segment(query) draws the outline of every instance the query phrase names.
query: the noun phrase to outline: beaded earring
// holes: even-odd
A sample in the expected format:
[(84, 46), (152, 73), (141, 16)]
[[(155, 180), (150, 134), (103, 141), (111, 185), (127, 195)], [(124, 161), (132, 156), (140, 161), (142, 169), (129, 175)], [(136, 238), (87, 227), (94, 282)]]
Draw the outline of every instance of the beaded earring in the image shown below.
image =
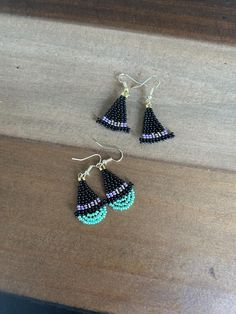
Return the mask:
[[(121, 73), (118, 77), (118, 81), (123, 85), (124, 89), (120, 96), (119, 96), (110, 108), (102, 118), (97, 118), (96, 122), (113, 131), (122, 131), (126, 133), (130, 133), (130, 129), (127, 124), (126, 102), (126, 99), (129, 97), (130, 93), (130, 89), (134, 88), (138, 88), (144, 85), (143, 84), (143, 83), (138, 82), (127, 74)], [(129, 87), (126, 81), (124, 81), (124, 77), (125, 77), (137, 84), (137, 85)]]
[[(146, 107), (144, 115), (143, 130), (142, 136), (139, 139), (140, 143), (147, 143), (151, 144), (152, 143), (166, 140), (175, 136), (173, 132), (170, 131), (161, 124), (154, 113), (152, 108), (152, 104), (151, 101), (154, 90), (160, 85), (160, 81), (156, 86), (152, 88), (149, 95), (146, 99), (145, 104)], [(155, 76), (150, 77), (145, 83), (149, 80)]]
[[(100, 223), (106, 216), (107, 212), (106, 204), (107, 206), (107, 200), (99, 197), (88, 185), (86, 181), (86, 176), (88, 176), (93, 168), (96, 168), (96, 165), (92, 165), (84, 172), (78, 174), (78, 178), (77, 201), (77, 205), (76, 210), (74, 214), (77, 219), (84, 224), (92, 225)], [(74, 158), (71, 159), (74, 160), (82, 161), (95, 156), (99, 156), (101, 161), (101, 157), (99, 154), (95, 154), (88, 157), (82, 159)]]
[(116, 160), (112, 158), (102, 160), (96, 166), (101, 172), (103, 180), (106, 196), (107, 204), (115, 210), (121, 211), (129, 209), (133, 205), (135, 198), (135, 192), (133, 183), (129, 181), (127, 182), (108, 170), (107, 171), (106, 165), (110, 162), (114, 161), (115, 162), (120, 162), (123, 158), (123, 152), (118, 147), (114, 146), (105, 146), (97, 142), (96, 142), (99, 146), (112, 149), (116, 148), (121, 154), (120, 158)]

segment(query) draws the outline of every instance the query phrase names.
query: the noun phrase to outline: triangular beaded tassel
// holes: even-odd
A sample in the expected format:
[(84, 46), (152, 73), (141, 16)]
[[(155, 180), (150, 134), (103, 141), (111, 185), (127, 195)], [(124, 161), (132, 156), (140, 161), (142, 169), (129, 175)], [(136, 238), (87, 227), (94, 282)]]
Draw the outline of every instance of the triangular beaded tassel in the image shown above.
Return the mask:
[(127, 125), (126, 103), (126, 96), (122, 94), (119, 98), (117, 98), (113, 105), (111, 107), (107, 112), (102, 118), (97, 118), (96, 122), (114, 131), (122, 131), (128, 133), (129, 133), (130, 129)]
[(126, 210), (132, 206), (134, 202), (135, 198), (135, 192), (133, 187), (133, 183), (129, 182), (126, 182), (118, 177), (114, 174), (106, 169), (102, 169), (101, 171), (102, 173), (104, 184), (107, 199), (108, 205), (112, 207), (115, 210), (120, 210), (118, 211)]
[(83, 179), (79, 181), (78, 188), (77, 205), (77, 209), (74, 214), (82, 223), (87, 224), (96, 224), (102, 221), (105, 217), (107, 213), (107, 211), (106, 207), (107, 201), (99, 198), (91, 189), (88, 185), (85, 180), (84, 181)]
[(158, 120), (151, 107), (146, 107), (145, 113), (144, 116), (143, 131), (142, 135), (139, 139), (141, 144), (142, 143), (152, 143), (166, 140), (167, 139), (172, 138), (175, 136), (173, 132), (170, 132), (167, 128), (163, 127), (161, 123)]

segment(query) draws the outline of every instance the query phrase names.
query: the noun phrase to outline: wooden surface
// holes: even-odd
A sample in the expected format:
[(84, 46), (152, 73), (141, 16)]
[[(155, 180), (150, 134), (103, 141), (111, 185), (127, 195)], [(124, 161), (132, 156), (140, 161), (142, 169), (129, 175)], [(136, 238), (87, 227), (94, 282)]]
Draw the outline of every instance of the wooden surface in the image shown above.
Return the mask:
[(87, 1), (79, 0), (68, 1), (64, 0), (49, 0), (45, 1), (39, 0), (2, 0), (0, 3), (0, 12), (13, 13), (43, 17), (57, 18), (86, 23), (139, 30), (157, 33), (161, 33), (184, 37), (191, 37), (199, 39), (204, 39), (222, 42), (235, 42), (236, 38), (236, 2), (232, 0), (231, 1), (219, 0), (216, 1), (210, 0), (205, 1), (187, 0), (176, 1), (172, 0), (150, 0), (128, 1), (122, 0), (118, 1), (114, 0), (102, 0), (98, 1), (94, 0)]
[[(236, 173), (183, 166), (176, 164), (157, 161), (146, 161), (136, 158), (125, 158), (121, 164), (113, 164), (109, 168), (122, 177), (127, 177), (135, 183), (137, 195), (135, 205), (125, 213), (117, 213), (109, 209), (106, 221), (96, 226), (83, 226), (73, 217), (76, 195), (76, 172), (85, 169), (87, 164), (72, 162), (71, 156), (85, 157), (90, 151), (74, 147), (35, 142), (1, 136), (1, 158), (0, 165), (1, 179), (0, 266), (1, 272), (0, 289), (41, 299), (53, 301), (79, 307), (116, 313), (142, 314), (151, 313), (190, 313), (233, 314), (236, 310), (236, 286), (235, 282), (236, 270), (235, 256), (236, 246)], [(101, 193), (99, 174), (94, 173), (94, 177), (89, 178), (90, 184), (97, 192)]]
[[(92, 139), (95, 135), (99, 141), (109, 143), (115, 142), (128, 154), (145, 158), (149, 158), (222, 169), (236, 170), (236, 130), (236, 57), (236, 47), (232, 46), (212, 44), (196, 41), (149, 35), (83, 26), (75, 24), (5, 15), (0, 15), (0, 134), (28, 138), (77, 146), (94, 147)], [(154, 145), (146, 146), (140, 145), (138, 139), (141, 133), (144, 108), (143, 102), (148, 90), (132, 90), (131, 95), (127, 102), (128, 122), (132, 129), (131, 134), (113, 133), (95, 123), (95, 116), (104, 114), (120, 93), (122, 89), (115, 76), (120, 72), (125, 72), (142, 81), (154, 73), (161, 81), (160, 88), (154, 92), (153, 108), (162, 123), (176, 133), (175, 139)]]
[[(77, 307), (110, 313), (145, 314), (236, 314), (236, 257), (236, 138), (236, 109), (235, 105), (236, 49), (234, 45), (236, 36), (235, 1), (150, 1), (76, 1), (52, 0), (42, 1), (2, 0), (0, 4), (0, 138), (1, 208), (0, 231), (0, 290)], [(91, 139), (95, 137), (102, 142), (119, 144), (129, 156), (119, 165), (111, 165), (112, 171), (135, 182), (137, 197), (135, 205), (124, 214), (109, 210), (106, 220), (97, 226), (82, 226), (73, 216), (76, 197), (76, 174), (89, 164), (72, 163), (71, 156), (83, 157), (92, 151), (82, 147), (96, 147)], [(94, 122), (94, 116), (103, 114), (121, 91), (114, 77), (121, 72), (126, 72), (138, 79), (143, 79), (154, 73), (161, 79), (161, 87), (155, 95), (154, 109), (163, 124), (175, 131), (176, 139), (153, 146), (139, 146), (138, 139), (142, 128), (143, 102), (145, 91), (132, 93), (127, 104), (129, 123), (133, 130), (129, 136), (111, 133)], [(88, 181), (99, 194), (103, 188), (97, 174)], [(54, 144), (19, 139), (27, 138), (58, 143)], [(208, 43), (201, 40), (210, 40), (218, 43)], [(90, 25), (109, 27), (104, 29)]]

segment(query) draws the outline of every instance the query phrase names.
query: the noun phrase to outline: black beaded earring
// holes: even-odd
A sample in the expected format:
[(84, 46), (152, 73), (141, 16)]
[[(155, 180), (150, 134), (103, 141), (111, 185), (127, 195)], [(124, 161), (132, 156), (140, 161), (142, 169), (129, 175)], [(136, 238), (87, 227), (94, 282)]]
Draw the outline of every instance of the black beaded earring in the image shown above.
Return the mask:
[[(116, 175), (110, 171), (105, 168), (107, 164), (112, 161), (116, 162), (120, 162), (123, 158), (123, 153), (120, 148), (113, 146), (105, 146), (101, 144), (96, 141), (99, 146), (104, 147), (110, 149), (117, 149), (121, 155), (119, 159), (115, 159), (111, 158), (107, 159), (102, 159), (101, 154), (94, 154), (85, 158), (81, 159), (76, 158), (72, 158), (72, 160), (83, 161), (93, 157), (98, 156), (100, 161), (94, 165), (90, 165), (88, 169), (84, 172), (78, 174), (78, 178), (77, 203), (76, 210), (74, 214), (77, 219), (84, 224), (92, 225), (100, 223), (106, 216), (107, 212), (107, 204), (115, 210), (121, 211), (126, 210), (132, 206), (135, 199), (135, 195), (134, 186), (132, 182), (123, 180)], [(106, 198), (102, 198), (97, 195), (89, 186), (86, 181), (86, 178), (95, 167), (100, 170), (102, 175), (106, 196)]]
[(114, 161), (115, 162), (120, 162), (123, 158), (123, 153), (119, 147), (115, 146), (105, 146), (97, 142), (96, 143), (100, 146), (104, 148), (113, 149), (117, 149), (120, 153), (120, 158), (116, 160), (112, 158), (102, 160), (96, 166), (101, 172), (103, 180), (106, 196), (107, 204), (115, 210), (120, 211), (126, 210), (130, 208), (133, 204), (135, 199), (135, 193), (134, 186), (132, 182), (123, 180), (113, 173), (111, 171), (107, 170), (106, 165), (110, 162)]
[[(145, 102), (146, 110), (145, 108), (143, 127), (143, 132), (140, 138), (139, 139), (140, 143), (147, 143), (151, 144), (152, 143), (166, 140), (175, 136), (173, 132), (170, 131), (161, 124), (154, 113), (152, 108), (152, 104), (151, 101), (154, 90), (160, 85), (160, 81), (156, 86), (152, 88), (150, 93)], [(153, 75), (152, 77), (151, 77), (145, 81), (145, 83), (154, 77)]]
[[(126, 133), (130, 133), (130, 129), (127, 124), (126, 102), (126, 99), (129, 97), (130, 93), (130, 89), (134, 88), (138, 88), (142, 86), (143, 84), (137, 81), (131, 77), (127, 74), (121, 73), (118, 77), (119, 82), (123, 85), (124, 89), (122, 93), (116, 100), (110, 108), (102, 118), (97, 118), (96, 122), (113, 131), (122, 131)], [(137, 84), (137, 85), (129, 87), (127, 83), (124, 79), (125, 77)]]
[[(88, 176), (93, 168), (96, 168), (96, 165), (92, 165), (84, 172), (78, 174), (78, 178), (77, 201), (77, 205), (76, 210), (74, 214), (77, 219), (84, 224), (92, 225), (100, 223), (106, 216), (107, 212), (106, 204), (107, 206), (107, 200), (99, 197), (88, 185), (86, 181), (86, 176)], [(90, 156), (82, 159), (74, 158), (71, 159), (81, 161), (88, 159), (95, 156), (99, 156), (101, 163), (101, 156), (98, 154), (94, 154)]]

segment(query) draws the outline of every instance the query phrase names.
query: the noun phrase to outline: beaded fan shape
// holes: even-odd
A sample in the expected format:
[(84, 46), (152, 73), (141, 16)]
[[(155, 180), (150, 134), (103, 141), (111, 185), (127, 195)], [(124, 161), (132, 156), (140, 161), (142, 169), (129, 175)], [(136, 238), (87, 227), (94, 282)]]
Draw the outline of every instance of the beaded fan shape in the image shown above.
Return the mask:
[(108, 204), (110, 206), (115, 210), (121, 211), (129, 209), (133, 204), (135, 199), (135, 193), (133, 183), (124, 181), (114, 174), (106, 169), (102, 169), (101, 171), (103, 178), (104, 185)]
[(74, 214), (82, 223), (91, 225), (93, 224), (97, 224), (103, 220), (106, 216), (107, 212), (107, 208), (106, 207), (107, 201), (98, 197), (98, 195), (94, 193), (88, 185), (85, 180), (80, 180), (78, 186), (77, 205), (77, 209)]
[(97, 118), (96, 122), (104, 126), (105, 127), (110, 129), (114, 131), (122, 131), (128, 133), (130, 132), (130, 129), (127, 124), (126, 103), (126, 97), (122, 94), (114, 103), (107, 112), (102, 118)]
[(170, 132), (167, 128), (163, 127), (161, 123), (159, 121), (154, 113), (152, 108), (148, 106), (145, 110), (143, 127), (143, 131), (142, 135), (139, 139), (140, 143), (152, 143), (166, 140), (175, 136), (173, 132)]

